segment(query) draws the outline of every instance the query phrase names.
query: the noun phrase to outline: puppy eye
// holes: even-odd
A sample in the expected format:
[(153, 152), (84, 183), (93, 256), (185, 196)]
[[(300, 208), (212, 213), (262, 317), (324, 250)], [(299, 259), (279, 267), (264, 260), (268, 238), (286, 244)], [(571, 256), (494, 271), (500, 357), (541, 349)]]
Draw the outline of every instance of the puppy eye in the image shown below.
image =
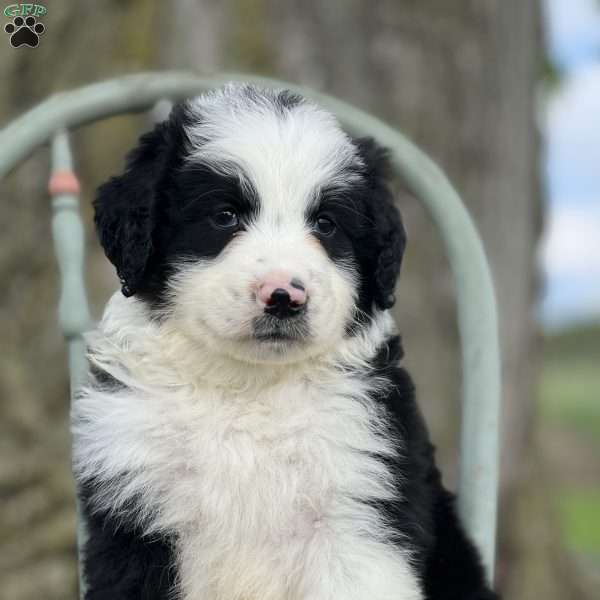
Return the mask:
[(223, 229), (228, 229), (237, 228), (239, 225), (239, 217), (234, 211), (230, 210), (223, 210), (213, 215), (212, 220), (213, 224), (217, 227)]
[(315, 228), (318, 233), (324, 236), (329, 236), (333, 234), (336, 230), (336, 225), (334, 221), (329, 217), (325, 215), (321, 215), (317, 217), (315, 224)]

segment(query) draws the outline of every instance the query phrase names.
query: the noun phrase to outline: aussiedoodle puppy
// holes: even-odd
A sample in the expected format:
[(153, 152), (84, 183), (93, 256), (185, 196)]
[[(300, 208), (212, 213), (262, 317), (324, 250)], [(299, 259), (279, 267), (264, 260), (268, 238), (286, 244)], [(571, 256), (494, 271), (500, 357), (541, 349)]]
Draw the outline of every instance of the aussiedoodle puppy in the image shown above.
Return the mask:
[(386, 152), (370, 139), (351, 139), (331, 114), (296, 94), (233, 84), (174, 106), (169, 118), (142, 137), (128, 158), (125, 172), (100, 187), (95, 203), (97, 231), (107, 256), (116, 268), (122, 287), (109, 302), (99, 327), (89, 338), (90, 378), (73, 407), (75, 469), (82, 509), (87, 521), (84, 563), (88, 600), (488, 600), (495, 597), (486, 584), (477, 550), (467, 538), (456, 515), (453, 496), (444, 489), (409, 375), (398, 364), (403, 355), (390, 313), (406, 237), (386, 179)]

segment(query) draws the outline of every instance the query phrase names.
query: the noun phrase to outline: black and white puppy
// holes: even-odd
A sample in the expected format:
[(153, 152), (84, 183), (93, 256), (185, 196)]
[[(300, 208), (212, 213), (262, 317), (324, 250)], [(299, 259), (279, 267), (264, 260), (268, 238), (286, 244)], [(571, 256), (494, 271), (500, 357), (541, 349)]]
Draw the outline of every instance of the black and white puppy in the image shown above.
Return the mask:
[(90, 382), (74, 403), (73, 419), (75, 470), (88, 530), (84, 556), (88, 600), (162, 599), (205, 600), (485, 600), (495, 597), (485, 584), (479, 557), (457, 521), (453, 496), (443, 489), (409, 375), (397, 365), (402, 353), (389, 312), (405, 244), (403, 227), (386, 182), (386, 154), (370, 139), (352, 140), (330, 114), (295, 94), (231, 85), (174, 107), (170, 118), (142, 137), (123, 174), (102, 185), (95, 203), (97, 227), (104, 249), (119, 273), (123, 290), (112, 297), (99, 327), (89, 339)]

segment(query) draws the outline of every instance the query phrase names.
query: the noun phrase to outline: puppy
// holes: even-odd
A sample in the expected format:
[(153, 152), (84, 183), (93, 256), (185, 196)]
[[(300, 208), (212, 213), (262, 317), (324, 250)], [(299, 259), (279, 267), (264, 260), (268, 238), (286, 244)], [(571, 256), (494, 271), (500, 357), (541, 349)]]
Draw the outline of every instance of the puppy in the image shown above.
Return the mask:
[(97, 231), (107, 256), (116, 268), (123, 288), (109, 302), (99, 327), (89, 338), (90, 379), (73, 406), (74, 466), (87, 533), (83, 556), (88, 600), (487, 600), (495, 597), (486, 585), (478, 555), (456, 517), (453, 496), (443, 488), (409, 375), (397, 365), (403, 355), (390, 313), (406, 237), (386, 181), (386, 153), (370, 139), (351, 139), (328, 113), (296, 94), (231, 85), (175, 106), (169, 119), (144, 136), (129, 156), (125, 172), (100, 187), (95, 203)]

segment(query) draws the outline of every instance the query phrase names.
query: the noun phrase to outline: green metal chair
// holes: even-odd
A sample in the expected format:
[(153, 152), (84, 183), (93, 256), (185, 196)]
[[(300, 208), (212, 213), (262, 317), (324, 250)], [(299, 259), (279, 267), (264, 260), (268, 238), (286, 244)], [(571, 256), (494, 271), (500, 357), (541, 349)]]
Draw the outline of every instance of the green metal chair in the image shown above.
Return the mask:
[[(50, 142), (53, 178), (51, 184), (53, 215), (52, 228), (62, 283), (58, 314), (60, 325), (67, 342), (72, 396), (84, 379), (86, 371), (85, 346), (82, 335), (91, 325), (83, 277), (84, 253), (84, 234), (79, 212), (76, 180), (68, 175), (73, 171), (67, 131), (110, 116), (147, 110), (163, 99), (174, 100), (190, 97), (233, 80), (247, 81), (265, 86), (291, 89), (313, 99), (334, 113), (351, 134), (372, 136), (390, 149), (394, 168), (425, 207), (442, 237), (453, 275), (457, 297), (458, 319), (462, 352), (462, 414), (458, 500), (461, 517), (468, 531), (480, 549), (489, 579), (493, 579), (496, 527), (498, 472), (498, 441), (500, 393), (500, 360), (495, 296), (489, 267), (480, 238), (459, 196), (437, 165), (400, 133), (376, 118), (332, 97), (281, 81), (231, 73), (208, 79), (174, 71), (126, 76), (54, 95), (0, 131), (0, 179), (38, 147)], [(80, 523), (79, 541), (85, 536), (85, 525)]]

